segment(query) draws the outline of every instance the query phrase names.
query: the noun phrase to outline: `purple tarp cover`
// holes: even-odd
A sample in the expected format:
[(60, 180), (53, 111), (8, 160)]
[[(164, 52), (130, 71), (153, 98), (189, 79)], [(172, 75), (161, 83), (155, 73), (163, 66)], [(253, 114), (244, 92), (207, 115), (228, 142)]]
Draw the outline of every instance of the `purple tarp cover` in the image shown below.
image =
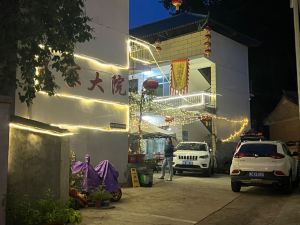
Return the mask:
[(83, 183), (82, 185), (83, 191), (89, 192), (95, 189), (101, 184), (101, 180), (98, 174), (90, 164), (90, 156), (88, 155), (87, 154), (85, 158), (86, 160), (87, 161), (83, 162), (78, 161), (73, 163), (71, 167), (72, 173), (75, 174), (82, 172), (84, 176)]
[(119, 174), (118, 172), (111, 163), (107, 160), (102, 160), (95, 168), (95, 170), (99, 176), (102, 180), (102, 184), (104, 185), (106, 190), (109, 192), (113, 192), (120, 188), (118, 182), (118, 178)]

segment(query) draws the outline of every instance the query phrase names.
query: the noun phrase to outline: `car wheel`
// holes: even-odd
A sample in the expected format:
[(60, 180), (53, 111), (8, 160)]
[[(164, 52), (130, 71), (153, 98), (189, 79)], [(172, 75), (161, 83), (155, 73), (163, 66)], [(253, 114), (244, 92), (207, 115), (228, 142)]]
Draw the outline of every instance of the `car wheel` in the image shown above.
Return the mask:
[(178, 171), (173, 169), (173, 176), (174, 174), (175, 176)]
[(210, 177), (212, 174), (212, 170), (210, 166), (208, 169), (205, 169), (204, 174), (206, 177)]
[(215, 173), (214, 168), (214, 163), (211, 167), (211, 174), (213, 175)]
[(284, 186), (284, 190), (283, 191), (287, 194), (291, 194), (293, 190), (293, 189), (292, 175), (291, 172)]
[(233, 192), (240, 192), (241, 188), (241, 184), (238, 182), (232, 182), (231, 180), (231, 188)]
[(112, 194), (111, 202), (112, 200), (112, 202), (116, 202), (120, 200), (122, 196), (122, 192), (121, 188), (119, 188), (115, 191), (110, 193)]
[(299, 176), (298, 174), (294, 182), (293, 183), (293, 187), (298, 187), (299, 185)]

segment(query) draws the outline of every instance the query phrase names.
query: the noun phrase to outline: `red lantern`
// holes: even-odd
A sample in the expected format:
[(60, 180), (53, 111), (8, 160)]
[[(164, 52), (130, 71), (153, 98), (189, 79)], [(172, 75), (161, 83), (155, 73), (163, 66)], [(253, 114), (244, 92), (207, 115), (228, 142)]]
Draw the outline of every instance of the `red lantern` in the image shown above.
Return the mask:
[(205, 30), (209, 32), (211, 29), (207, 24), (204, 28)]
[(182, 0), (172, 0), (172, 4), (176, 7), (176, 11), (179, 11), (179, 9), (182, 3)]
[(209, 54), (208, 55), (211, 53), (211, 49), (205, 49), (205, 54)]
[(152, 79), (148, 79), (143, 82), (143, 87), (147, 90), (153, 90), (157, 89), (158, 85), (158, 82), (156, 80)]
[(209, 41), (211, 38), (211, 34), (205, 34), (205, 36)]
[(211, 42), (208, 41), (203, 44), (206, 45), (208, 47), (212, 46), (211, 45)]
[(212, 29), (208, 26), (205, 26), (204, 31), (205, 31), (205, 35), (204, 35), (206, 39), (205, 43), (204, 44), (205, 48), (204, 52), (206, 57), (209, 57), (211, 53), (211, 35), (210, 30)]
[(174, 117), (168, 116), (165, 117), (165, 122), (170, 123), (174, 121)]

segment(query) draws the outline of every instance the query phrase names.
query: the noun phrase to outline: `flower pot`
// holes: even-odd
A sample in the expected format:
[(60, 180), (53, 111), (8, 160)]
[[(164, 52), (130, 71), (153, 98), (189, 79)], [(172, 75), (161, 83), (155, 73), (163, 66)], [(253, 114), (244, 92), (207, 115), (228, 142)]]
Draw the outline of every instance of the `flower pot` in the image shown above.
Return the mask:
[(144, 163), (145, 159), (145, 154), (129, 154), (128, 157), (128, 163)]
[(101, 207), (109, 207), (110, 205), (110, 200), (102, 200), (101, 203)]
[(145, 154), (132, 154), (128, 155), (128, 163), (141, 163), (145, 162)]
[(136, 159), (137, 163), (144, 163), (145, 161), (145, 154), (136, 154)]
[(128, 163), (136, 163), (137, 162), (136, 159), (136, 155), (130, 154), (128, 156)]
[(97, 208), (101, 208), (102, 204), (100, 200), (95, 202), (95, 207)]

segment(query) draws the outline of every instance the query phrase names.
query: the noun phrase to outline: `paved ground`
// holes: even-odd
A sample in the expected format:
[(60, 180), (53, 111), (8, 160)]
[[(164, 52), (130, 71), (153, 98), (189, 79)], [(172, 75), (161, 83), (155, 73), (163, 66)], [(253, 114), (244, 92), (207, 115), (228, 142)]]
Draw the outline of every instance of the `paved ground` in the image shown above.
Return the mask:
[(242, 192), (237, 194), (231, 191), (229, 177), (225, 175), (216, 175), (210, 178), (192, 175), (186, 176), (176, 176), (172, 182), (162, 180), (158, 180), (156, 175), (154, 179), (155, 183), (152, 188), (127, 188), (123, 189), (123, 196), (121, 201), (114, 204), (115, 208), (107, 210), (95, 209), (87, 209), (81, 210), (84, 219), (81, 225), (188, 225), (194, 224), (201, 225), (263, 225), (300, 225), (300, 193), (299, 189), (295, 190), (294, 194), (289, 196), (282, 194), (271, 189), (253, 188), (242, 188)]

